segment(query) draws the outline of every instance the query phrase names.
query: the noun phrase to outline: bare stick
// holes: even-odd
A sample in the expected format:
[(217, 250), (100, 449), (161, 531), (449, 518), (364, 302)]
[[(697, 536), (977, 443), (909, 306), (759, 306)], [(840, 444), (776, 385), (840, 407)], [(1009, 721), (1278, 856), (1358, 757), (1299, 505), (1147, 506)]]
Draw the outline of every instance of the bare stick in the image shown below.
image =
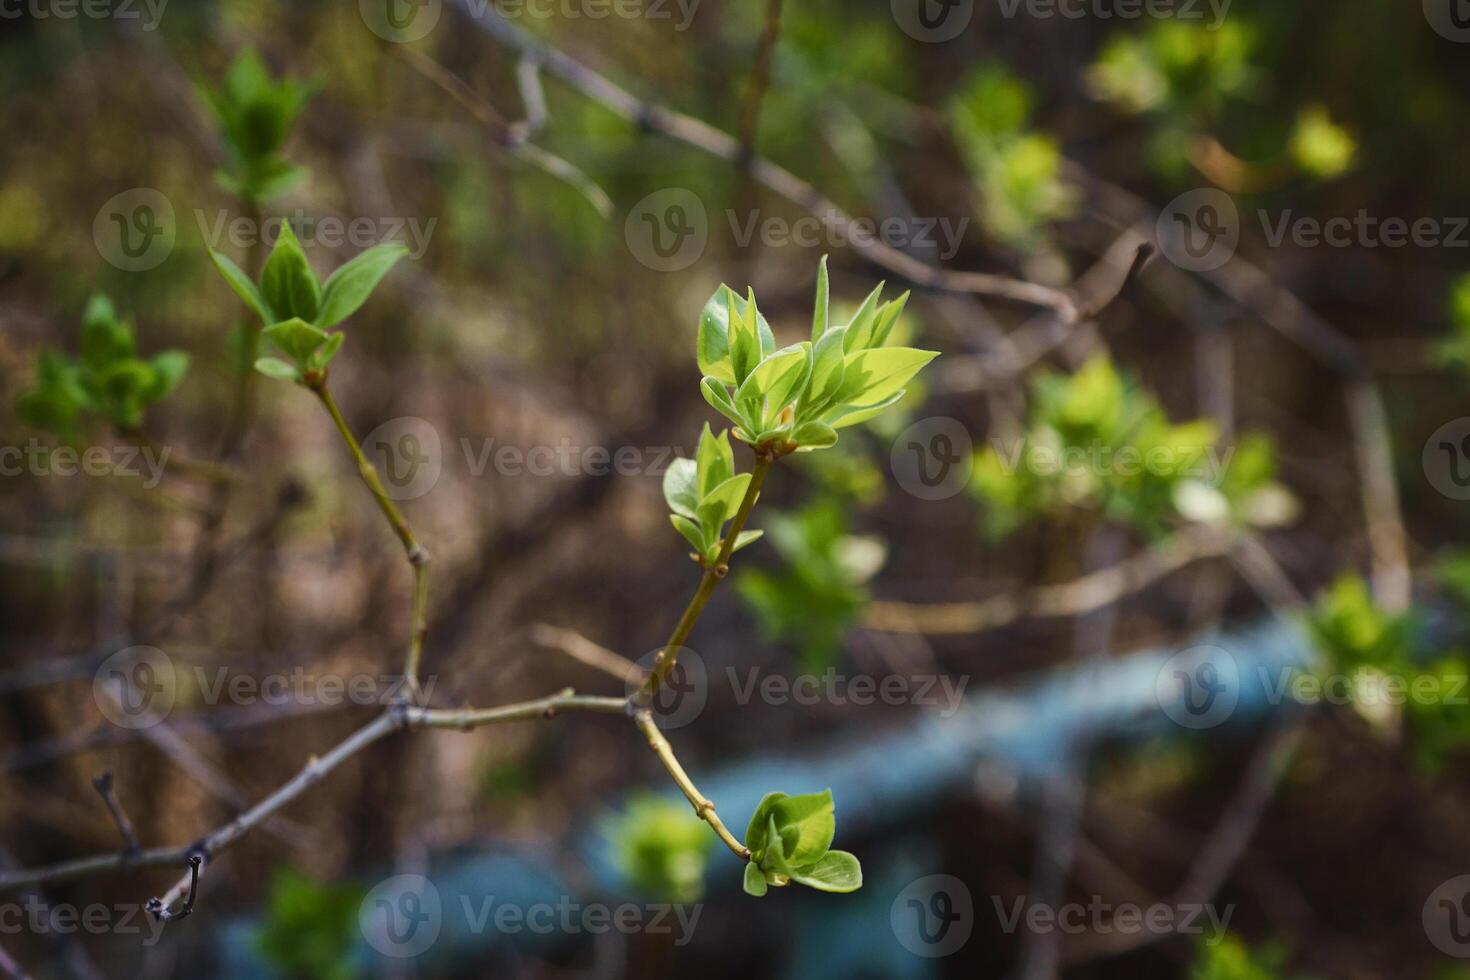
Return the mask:
[(693, 807), (697, 817), (707, 822), (727, 848), (743, 861), (750, 861), (751, 853), (727, 828), (716, 812), (714, 803), (700, 792), (673, 753), (672, 747), (660, 731), (650, 712), (646, 709), (639, 709), (633, 715), (634, 722), (647, 740), (650, 747)]
[(107, 771), (93, 778), (93, 785), (108, 809), (124, 843), (124, 852), (135, 854), (141, 850), (133, 825), (115, 794), (113, 772)]
[(572, 630), (538, 622), (532, 629), (531, 638), (536, 644), (558, 651), (583, 664), (625, 681), (633, 677), (640, 669), (636, 663)]

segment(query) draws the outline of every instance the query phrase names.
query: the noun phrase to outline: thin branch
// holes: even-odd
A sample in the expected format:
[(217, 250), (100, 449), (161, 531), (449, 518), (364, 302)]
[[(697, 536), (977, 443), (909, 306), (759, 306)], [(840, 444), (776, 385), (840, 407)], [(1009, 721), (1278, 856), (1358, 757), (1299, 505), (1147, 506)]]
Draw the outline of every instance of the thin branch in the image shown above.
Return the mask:
[(583, 664), (626, 682), (641, 669), (638, 664), (574, 631), (544, 623), (539, 623), (532, 627), (531, 638), (534, 643), (562, 653)]
[(0, 946), (0, 971), (13, 980), (31, 980), (30, 975)]
[(1007, 593), (976, 602), (917, 604), (883, 601), (870, 602), (862, 620), (863, 627), (889, 632), (934, 635), (966, 635), (1006, 626), (1026, 616), (1042, 618), (1075, 616), (1094, 611), (1142, 590), (1192, 563), (1228, 554), (1235, 538), (1210, 528), (1200, 527), (1176, 534), (1161, 545), (1130, 556), (1116, 564), (1065, 583), (1037, 587), (1019, 594)]
[(1373, 595), (1389, 612), (1405, 612), (1412, 602), (1412, 584), (1407, 549), (1407, 540), (1394, 473), (1391, 438), (1381, 392), (1374, 382), (1365, 379), (1350, 383), (1345, 394), (1355, 454), (1362, 487), (1362, 502), (1373, 563), (1372, 575)]
[(342, 414), (324, 379), (308, 385), (329, 413), (338, 431), (356, 462), (361, 479), (372, 494), (384, 516), (401, 542), (414, 576), (411, 635), (403, 673), (411, 696), (416, 695), (418, 688), (418, 673), (427, 626), (429, 552), (416, 538), (411, 527), (393, 500), (389, 497), (373, 464), (367, 457)]
[(727, 828), (716, 812), (715, 804), (700, 792), (675, 756), (671, 746), (657, 726), (650, 711), (646, 709), (640, 709), (633, 713), (634, 722), (647, 740), (650, 747), (693, 807), (697, 817), (707, 822), (727, 848), (743, 861), (750, 861), (751, 853)]
[(1053, 310), (1069, 323), (1078, 319), (1077, 307), (1068, 292), (998, 274), (950, 270), (931, 265), (871, 237), (850, 234), (853, 218), (828, 197), (790, 171), (758, 155), (747, 158), (739, 140), (705, 122), (642, 99), (558, 49), (549, 46), (509, 22), (494, 7), (471, 0), (456, 0), (456, 6), (476, 28), (516, 52), (536, 54), (547, 71), (624, 119), (701, 150), (731, 164), (746, 167), (751, 176), (769, 190), (816, 216), (834, 233), (851, 242), (853, 248), (870, 261), (919, 286), (946, 291), (988, 296)]
[(115, 793), (113, 773), (109, 770), (93, 778), (93, 785), (105, 804), (123, 840), (125, 853), (136, 853), (141, 850), (134, 827), (122, 806)]
[(715, 588), (728, 572), (728, 565), (737, 540), (749, 517), (767, 475), (776, 458), (768, 453), (757, 453), (748, 486), (714, 563), (706, 566), (695, 592), (668, 639), (661, 649), (650, 674), (629, 699), (629, 703), (645, 707), (675, 666), (679, 650), (687, 641)]
[(754, 156), (758, 133), (760, 112), (770, 83), (771, 69), (775, 51), (781, 34), (782, 0), (766, 0), (764, 21), (740, 113), (739, 142), (746, 160)]

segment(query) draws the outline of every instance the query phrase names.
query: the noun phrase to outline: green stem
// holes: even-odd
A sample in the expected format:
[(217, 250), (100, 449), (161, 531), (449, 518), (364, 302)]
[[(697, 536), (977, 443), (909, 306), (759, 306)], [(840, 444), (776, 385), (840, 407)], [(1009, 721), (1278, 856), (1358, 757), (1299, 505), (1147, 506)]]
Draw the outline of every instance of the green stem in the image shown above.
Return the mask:
[(717, 814), (714, 803), (700, 792), (677, 759), (670, 744), (659, 729), (648, 709), (641, 709), (632, 714), (635, 724), (643, 734), (654, 752), (693, 807), (697, 816), (709, 824), (721, 841), (741, 860), (748, 861), (752, 854), (730, 831)]
[(418, 687), (418, 673), (427, 626), (429, 552), (417, 539), (407, 520), (387, 493), (375, 468), (366, 455), (342, 414), (324, 379), (307, 385), (317, 396), (330, 415), (343, 440), (357, 463), (359, 475), (376, 500), (380, 509), (405, 549), (406, 556), (414, 571), (414, 591), (411, 634), (403, 674), (414, 692)]
[(757, 453), (750, 481), (715, 562), (706, 567), (695, 592), (655, 662), (654, 668), (639, 689), (630, 699), (630, 703), (646, 705), (675, 666), (679, 650), (687, 641), (715, 588), (728, 572), (728, 564), (736, 542), (749, 517), (765, 479), (775, 460), (774, 454)]

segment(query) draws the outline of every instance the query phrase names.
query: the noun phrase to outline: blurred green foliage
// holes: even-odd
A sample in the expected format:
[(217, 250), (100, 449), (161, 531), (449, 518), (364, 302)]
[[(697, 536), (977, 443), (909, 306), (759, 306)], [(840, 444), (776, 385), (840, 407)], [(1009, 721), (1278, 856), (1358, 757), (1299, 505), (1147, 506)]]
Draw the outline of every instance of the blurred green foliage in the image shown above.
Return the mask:
[[(1287, 954), (1284, 948), (1274, 945), (1252, 950), (1237, 935), (1227, 934), (1198, 944), (1196, 957), (1188, 975), (1190, 980), (1287, 980), (1285, 969)], [(1293, 980), (1307, 980), (1292, 974)]]
[(285, 977), (307, 980), (354, 980), (364, 974), (351, 957), (361, 938), (359, 928), (359, 908), (365, 893), (354, 887), (319, 882), (292, 868), (281, 868), (275, 873), (266, 905), (266, 911), (255, 937), (256, 948)]
[(305, 178), (305, 171), (286, 160), (280, 153), (296, 121), (320, 83), (316, 81), (303, 82), (273, 77), (258, 54), (248, 47), (238, 54), (218, 88), (200, 84), (198, 90), (213, 114), (229, 163), (215, 174), (219, 185), (253, 207), (268, 199), (286, 192)]
[(183, 379), (190, 362), (189, 355), (173, 349), (145, 358), (138, 356), (133, 322), (119, 317), (110, 299), (98, 293), (90, 300), (82, 318), (79, 357), (71, 358), (61, 352), (43, 349), (38, 353), (34, 387), (17, 397), (16, 414), (27, 423), (68, 438), (75, 436), (81, 426), (94, 421), (106, 421), (124, 432), (140, 428), (146, 408), (169, 395)]
[(633, 798), (623, 813), (605, 826), (604, 833), (613, 844), (613, 855), (616, 865), (639, 893), (656, 900), (680, 903), (696, 902), (702, 897), (708, 853), (715, 840), (708, 827), (692, 813), (686, 801), (643, 793)]

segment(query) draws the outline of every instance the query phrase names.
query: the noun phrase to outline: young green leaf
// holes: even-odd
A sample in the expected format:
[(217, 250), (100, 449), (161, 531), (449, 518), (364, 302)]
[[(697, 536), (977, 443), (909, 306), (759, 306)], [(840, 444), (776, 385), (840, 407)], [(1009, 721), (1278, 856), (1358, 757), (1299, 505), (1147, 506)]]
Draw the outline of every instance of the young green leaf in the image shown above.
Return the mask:
[[(729, 340), (730, 362), (735, 384), (742, 386), (762, 359), (762, 342), (756, 327), (754, 295), (752, 290), (743, 311), (736, 306), (736, 296), (730, 291), (726, 297), (729, 326)], [(737, 403), (742, 400), (737, 396)]]
[(320, 370), (326, 367), (336, 355), (345, 341), (345, 334), (338, 332), (329, 333), (326, 343), (311, 354), (310, 367), (315, 370)]
[(705, 423), (697, 449), (698, 477), (698, 493), (701, 498), (707, 496), (715, 487), (729, 479), (734, 473), (733, 451), (730, 444), (727, 431), (722, 431), (718, 437), (714, 436), (709, 425)]
[(877, 306), (885, 283), (880, 282), (867, 296), (847, 326), (847, 330), (844, 340), (845, 351), (863, 350), (873, 346), (873, 330), (877, 315)]
[(927, 364), (938, 356), (938, 352), (919, 350), (908, 348), (881, 348), (861, 351), (846, 358), (843, 381), (835, 397), (836, 404), (851, 406), (868, 406), (884, 401), (897, 392)]
[(278, 380), (295, 382), (301, 380), (302, 372), (294, 365), (275, 357), (262, 357), (255, 361), (254, 368), (260, 373), (268, 377)]
[(343, 265), (328, 278), (322, 289), (319, 311), (314, 322), (322, 328), (332, 327), (360, 308), (384, 277), (401, 258), (408, 254), (408, 248), (400, 243), (386, 243), (372, 247)]
[(151, 402), (159, 401), (173, 391), (182, 380), (190, 365), (190, 357), (186, 352), (172, 350), (159, 353), (153, 357), (150, 363), (153, 370), (153, 379), (144, 396), (146, 401)]
[(751, 372), (736, 392), (735, 401), (739, 403), (766, 398), (769, 415), (788, 404), (791, 397), (805, 379), (810, 359), (809, 345), (795, 345), (773, 353), (760, 362)]
[(838, 441), (838, 434), (832, 426), (819, 420), (811, 420), (797, 425), (792, 434), (792, 439), (802, 450), (807, 451), (830, 447)]
[(751, 474), (745, 473), (731, 477), (712, 490), (701, 501), (701, 513), (704, 513), (704, 505), (711, 505), (711, 513), (719, 514), (718, 526), (734, 517), (750, 483)]
[(704, 557), (710, 549), (711, 543), (707, 541), (701, 527), (688, 518), (678, 514), (671, 514), (670, 518), (673, 525), (686, 540), (694, 548), (695, 552)]
[(262, 324), (267, 326), (276, 322), (277, 318), (257, 286), (243, 270), (225, 255), (210, 248), (210, 256), (217, 269), (240, 298), (260, 317)]
[(830, 315), (830, 295), (827, 263), (828, 257), (824, 254), (819, 262), (818, 268), (811, 340), (815, 345), (828, 330)]
[(673, 512), (690, 519), (694, 518), (701, 498), (698, 487), (697, 464), (695, 460), (680, 458), (674, 460), (665, 471), (662, 487), (666, 501)]
[(306, 365), (310, 357), (328, 338), (327, 333), (298, 317), (294, 317), (272, 325), (264, 330), (264, 335), (280, 349), (294, 359), (298, 365)]
[(701, 382), (701, 393), (709, 404), (733, 423), (743, 427), (748, 423), (729, 395), (725, 382), (713, 376), (705, 376)]
[(261, 292), (271, 309), (284, 318), (296, 317), (311, 323), (317, 318), (322, 299), (321, 288), (301, 246), (288, 222), (283, 220), (280, 225), (280, 233), (262, 272), (261, 281)]
[(744, 871), (743, 887), (745, 892), (755, 897), (762, 897), (767, 893), (768, 887), (765, 875), (753, 861), (746, 864)]
[(799, 868), (812, 864), (829, 851), (835, 832), (835, 820), (833, 800), (830, 789), (818, 794), (785, 797), (771, 806), (771, 816), (780, 830), (783, 854), (790, 865)]
[(828, 413), (823, 420), (835, 430), (853, 426), (867, 421), (881, 414), (902, 399), (906, 392), (901, 390), (883, 401), (873, 405), (855, 407), (849, 406), (836, 409)]
[(858, 859), (849, 852), (833, 850), (827, 852), (811, 866), (798, 870), (792, 874), (792, 880), (821, 891), (836, 893), (848, 893), (858, 890), (862, 884), (862, 871)]

